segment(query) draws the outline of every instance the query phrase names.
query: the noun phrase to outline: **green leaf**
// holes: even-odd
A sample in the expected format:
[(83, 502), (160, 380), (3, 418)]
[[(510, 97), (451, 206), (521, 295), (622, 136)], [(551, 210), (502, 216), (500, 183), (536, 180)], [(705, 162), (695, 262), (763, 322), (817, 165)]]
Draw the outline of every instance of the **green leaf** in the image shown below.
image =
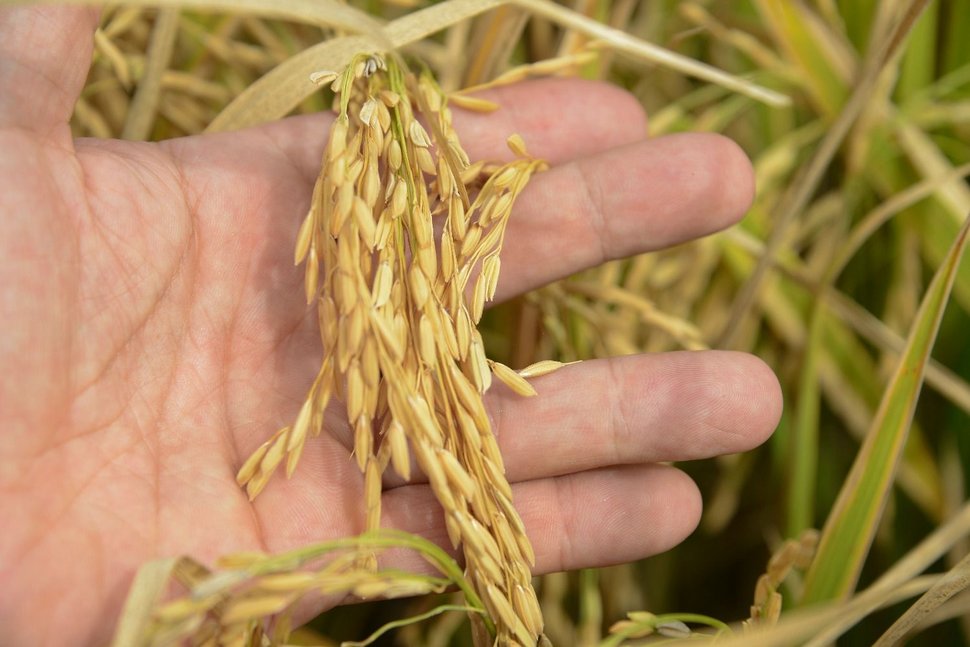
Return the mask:
[(940, 13), (939, 4), (930, 5), (914, 26), (899, 68), (899, 78), (896, 85), (895, 94), (901, 103), (933, 83), (935, 76), (937, 59), (935, 45), (938, 33)]
[(755, 5), (763, 21), (780, 48), (801, 72), (799, 76), (804, 88), (819, 111), (831, 120), (837, 117), (849, 94), (851, 78), (859, 62), (854, 53), (840, 34), (802, 3), (782, 2), (775, 0), (756, 0)]
[(970, 222), (968, 218), (932, 281), (922, 301), (903, 354), (883, 398), (866, 438), (825, 526), (817, 555), (807, 575), (802, 600), (803, 605), (844, 598), (854, 589), (889, 495), (908, 434), (924, 374), (967, 238)]
[(819, 424), (820, 392), (819, 361), (823, 351), (823, 304), (817, 304), (810, 317), (803, 364), (798, 386), (798, 394), (795, 411), (788, 488), (788, 497), (786, 533), (788, 537), (796, 537), (804, 530), (813, 526), (819, 455)]

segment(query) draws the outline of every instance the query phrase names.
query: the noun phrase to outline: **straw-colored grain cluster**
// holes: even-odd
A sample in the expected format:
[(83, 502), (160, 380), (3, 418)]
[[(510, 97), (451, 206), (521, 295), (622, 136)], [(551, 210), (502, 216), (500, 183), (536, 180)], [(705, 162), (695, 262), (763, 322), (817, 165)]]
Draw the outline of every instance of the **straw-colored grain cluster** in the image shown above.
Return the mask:
[[(112, 646), (192, 644), (201, 647), (239, 647), (289, 644), (292, 627), (292, 613), (301, 599), (322, 595), (338, 599), (350, 595), (360, 598), (413, 596), (441, 592), (449, 586), (457, 586), (466, 597), (467, 605), (439, 605), (438, 611), (458, 610), (480, 615), (486, 614), (482, 601), (462, 575), (459, 565), (438, 546), (423, 538), (403, 532), (384, 529), (380, 531), (304, 546), (277, 555), (254, 552), (230, 554), (219, 559), (219, 570), (214, 572), (189, 557), (162, 560), (143, 567), (136, 577)], [(416, 552), (437, 572), (434, 576), (389, 569), (375, 570), (369, 566), (373, 554), (389, 548), (403, 549)], [(186, 595), (158, 604), (174, 581), (187, 589)], [(396, 624), (391, 622), (362, 643), (343, 643), (362, 647)], [(495, 631), (490, 617), (481, 618), (488, 631)], [(265, 622), (269, 616), (275, 617), (272, 623)]]
[[(494, 297), (500, 270), (500, 251), (514, 200), (544, 162), (529, 157), (519, 136), (508, 140), (518, 158), (506, 164), (471, 163), (458, 141), (444, 95), (429, 76), (415, 77), (396, 59), (361, 54), (342, 74), (320, 73), (316, 79), (331, 84), (340, 103), (309, 212), (297, 236), (295, 260), (306, 265), (306, 300), (317, 305), (324, 356), (319, 372), (294, 423), (276, 433), (246, 461), (237, 478), (255, 498), (285, 458), (287, 475), (292, 473), (308, 438), (321, 433), (325, 409), (334, 397), (342, 401), (354, 433), (354, 456), (363, 474), (368, 531), (380, 526), (382, 475), (389, 464), (404, 480), (410, 479), (412, 454), (441, 504), (452, 545), (462, 547), (468, 576), (495, 621), (500, 644), (535, 645), (544, 627), (529, 572), (535, 556), (517, 512), (482, 397), (494, 376), (522, 395), (535, 394), (528, 382), (513, 370), (487, 359), (477, 325), (487, 301)], [(436, 242), (434, 221), (441, 222), (440, 242)]]

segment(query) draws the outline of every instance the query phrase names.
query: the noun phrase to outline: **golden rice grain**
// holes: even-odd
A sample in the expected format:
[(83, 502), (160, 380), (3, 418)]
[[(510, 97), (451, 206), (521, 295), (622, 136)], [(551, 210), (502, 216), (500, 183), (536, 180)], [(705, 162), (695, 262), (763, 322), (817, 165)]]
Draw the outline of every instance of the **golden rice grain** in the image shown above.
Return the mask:
[(470, 345), (469, 361), (471, 370), (477, 390), (481, 393), (485, 393), (491, 385), (491, 371), (485, 354), (483, 342), (479, 332), (475, 329)]
[(423, 148), (429, 148), (432, 144), (430, 139), (424, 127), (417, 121), (411, 121), (408, 128), (409, 128), (408, 133), (410, 138), (414, 145)]
[(560, 362), (552, 360), (543, 360), (532, 364), (518, 371), (518, 375), (524, 378), (531, 378), (538, 377), (552, 373), (567, 365), (567, 363)]
[(517, 133), (514, 133), (507, 138), (507, 144), (510, 150), (516, 155), (520, 157), (529, 157), (529, 155), (524, 140), (521, 135)]
[(339, 75), (337, 72), (324, 70), (311, 73), (309, 78), (311, 82), (321, 86), (329, 85), (335, 81)]
[(535, 388), (520, 374), (501, 363), (489, 360), (489, 365), (492, 371), (497, 378), (517, 394), (526, 397), (530, 397), (537, 394)]
[(296, 596), (291, 593), (286, 593), (233, 600), (222, 614), (220, 619), (223, 623), (230, 624), (256, 619), (271, 615), (279, 612), (293, 602)]
[(289, 592), (303, 590), (311, 587), (316, 583), (317, 579), (315, 575), (309, 572), (297, 571), (296, 572), (280, 573), (260, 577), (256, 583), (256, 587), (261, 591), (280, 592)]
[(429, 316), (423, 314), (419, 322), (419, 331), (418, 338), (420, 355), (423, 362), (432, 370), (436, 364), (436, 342), (434, 329)]
[(314, 229), (315, 221), (314, 215), (312, 212), (305, 217), (298, 233), (297, 240), (295, 247), (294, 258), (294, 264), (299, 265), (305, 258), (310, 248), (311, 240)]
[(385, 438), (390, 448), (391, 463), (396, 473), (405, 481), (410, 480), (410, 455), (404, 430), (400, 423), (396, 420), (392, 420), (388, 428)]
[(153, 615), (156, 620), (168, 622), (176, 622), (193, 616), (201, 612), (207, 611), (211, 605), (211, 600), (187, 598), (181, 598), (166, 604), (155, 610)]
[(537, 602), (536, 598), (527, 591), (521, 585), (517, 584), (512, 588), (512, 597), (513, 607), (516, 613), (525, 623), (528, 628), (533, 634), (537, 635), (541, 633), (543, 628), (543, 622), (541, 610)]
[(453, 487), (468, 501), (474, 499), (478, 490), (478, 485), (471, 477), (452, 452), (438, 447), (435, 452), (435, 460), (441, 465), (444, 474)]
[(368, 460), (373, 450), (371, 421), (369, 417), (365, 415), (360, 415), (354, 427), (354, 452), (359, 469), (364, 470)]
[(436, 175), (437, 169), (430, 151), (426, 148), (416, 148), (414, 152), (419, 165), (420, 170), (426, 174), (431, 175)]
[(496, 614), (511, 630), (517, 640), (523, 645), (531, 645), (537, 643), (537, 636), (532, 634), (515, 612), (513, 607), (505, 596), (495, 586), (489, 585), (486, 588), (486, 604), (490, 603), (493, 610)]
[(251, 480), (257, 473), (259, 466), (269, 447), (275, 441), (275, 436), (261, 444), (247, 459), (237, 473), (236, 478), (238, 484), (242, 486)]
[(476, 112), (487, 113), (493, 112), (499, 109), (499, 104), (488, 100), (458, 93), (449, 95), (449, 103), (458, 107)]
[[(380, 515), (381, 482), (381, 474), (376, 461), (372, 458), (367, 459), (365, 469), (365, 501), (367, 505), (368, 517), (375, 514)], [(371, 528), (375, 528), (379, 526), (379, 518), (377, 519), (368, 519), (367, 527)]]

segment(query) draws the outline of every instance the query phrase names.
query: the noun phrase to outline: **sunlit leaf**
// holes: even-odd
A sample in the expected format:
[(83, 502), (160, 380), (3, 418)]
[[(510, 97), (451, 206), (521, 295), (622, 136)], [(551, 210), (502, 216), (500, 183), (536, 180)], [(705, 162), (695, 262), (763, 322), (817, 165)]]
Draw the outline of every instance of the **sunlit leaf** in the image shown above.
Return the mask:
[(853, 590), (867, 555), (893, 482), (897, 467), (905, 444), (930, 352), (933, 346), (967, 238), (970, 220), (967, 220), (926, 292), (910, 334), (905, 351), (885, 392), (873, 423), (825, 526), (817, 555), (806, 577), (802, 605), (843, 598)]

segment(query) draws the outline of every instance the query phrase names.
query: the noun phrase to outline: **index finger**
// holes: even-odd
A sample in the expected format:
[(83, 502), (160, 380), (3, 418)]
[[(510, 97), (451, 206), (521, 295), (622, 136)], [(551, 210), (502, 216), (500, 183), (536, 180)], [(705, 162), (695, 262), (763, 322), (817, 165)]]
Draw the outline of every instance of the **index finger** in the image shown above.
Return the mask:
[[(458, 108), (453, 108), (453, 120), (462, 145), (472, 160), (507, 160), (513, 156), (505, 141), (513, 132), (522, 135), (531, 154), (556, 165), (641, 140), (646, 136), (646, 116), (642, 107), (632, 95), (608, 83), (569, 79), (540, 79), (487, 90), (475, 96), (499, 103), (500, 109), (489, 113), (480, 113)], [(296, 165), (302, 175), (314, 179), (320, 171), (320, 161), (333, 113), (293, 117), (231, 134), (209, 134), (207, 138), (220, 137), (249, 138), (263, 142), (268, 141)]]

